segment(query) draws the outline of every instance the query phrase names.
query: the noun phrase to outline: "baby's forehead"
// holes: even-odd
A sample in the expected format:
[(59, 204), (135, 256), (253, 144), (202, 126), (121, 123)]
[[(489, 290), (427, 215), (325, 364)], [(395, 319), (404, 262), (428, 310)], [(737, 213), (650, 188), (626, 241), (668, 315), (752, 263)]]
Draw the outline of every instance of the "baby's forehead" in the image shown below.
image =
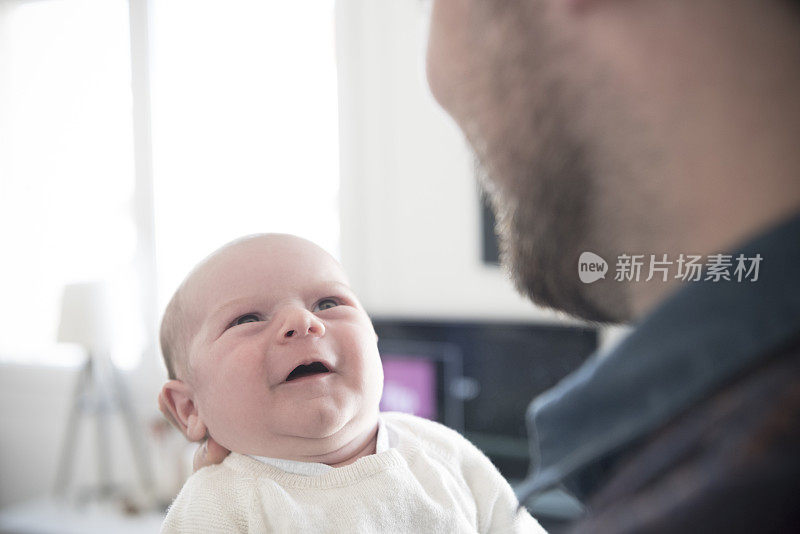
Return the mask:
[(201, 262), (187, 278), (184, 287), (186, 297), (196, 305), (203, 301), (214, 300), (220, 285), (235, 285), (256, 277), (270, 276), (280, 278), (298, 277), (311, 279), (318, 277), (348, 285), (346, 276), (339, 262), (320, 247), (309, 241), (292, 235), (276, 234), (265, 234), (235, 241), (217, 250)]

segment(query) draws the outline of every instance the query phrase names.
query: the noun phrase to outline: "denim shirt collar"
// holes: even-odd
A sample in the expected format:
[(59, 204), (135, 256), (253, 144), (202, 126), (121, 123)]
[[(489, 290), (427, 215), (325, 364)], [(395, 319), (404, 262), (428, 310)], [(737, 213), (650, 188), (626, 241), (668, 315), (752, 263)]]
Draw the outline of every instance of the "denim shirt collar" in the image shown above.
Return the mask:
[(752, 257), (759, 253), (762, 258), (757, 281), (690, 282), (643, 320), (629, 336), (607, 354), (596, 353), (583, 366), (531, 403), (526, 414), (530, 442), (531, 474), (516, 490), (523, 503), (637, 439), (653, 431), (789, 341), (800, 332), (800, 214), (775, 229), (749, 242), (734, 253)]

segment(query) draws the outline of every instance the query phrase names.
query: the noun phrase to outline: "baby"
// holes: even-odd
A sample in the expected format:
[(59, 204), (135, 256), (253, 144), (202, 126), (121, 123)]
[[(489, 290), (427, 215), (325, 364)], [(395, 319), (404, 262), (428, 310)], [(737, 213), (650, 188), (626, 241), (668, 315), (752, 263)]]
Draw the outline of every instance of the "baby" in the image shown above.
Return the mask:
[(545, 532), (518, 503), (511, 488), (487, 458), (458, 433), (442, 425), (410, 415), (378, 412), (383, 376), (375, 332), (369, 318), (349, 287), (341, 265), (313, 243), (290, 235), (268, 234), (243, 238), (226, 245), (207, 258), (191, 272), (168, 304), (161, 326), (161, 345), (170, 378), (161, 391), (166, 407), (190, 439), (199, 440), (208, 435), (232, 452), (222, 463), (200, 469), (188, 479), (168, 513), (161, 532), (209, 533), (236, 532)]

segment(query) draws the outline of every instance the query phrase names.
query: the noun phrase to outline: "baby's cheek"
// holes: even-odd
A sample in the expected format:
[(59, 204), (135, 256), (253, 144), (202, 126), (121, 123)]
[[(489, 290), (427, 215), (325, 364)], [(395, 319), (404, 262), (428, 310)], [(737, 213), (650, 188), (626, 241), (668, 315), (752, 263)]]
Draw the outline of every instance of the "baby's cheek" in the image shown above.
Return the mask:
[(382, 364), (376, 348), (364, 351), (364, 357), (361, 362), (362, 370), (362, 378), (364, 393), (368, 400), (376, 402), (379, 400), (382, 393), (384, 378)]
[(202, 379), (203, 385), (200, 392), (200, 399), (210, 420), (208, 424), (217, 427), (224, 426), (226, 421), (239, 420), (248, 416), (248, 411), (259, 391), (262, 395), (265, 384), (262, 372), (254, 362), (235, 354), (219, 355), (216, 364), (203, 369)]
[(208, 388), (203, 400), (206, 416), (206, 424), (210, 434), (218, 443), (232, 450), (246, 450), (251, 441), (251, 434), (260, 414), (267, 413), (264, 405), (268, 399), (263, 386), (257, 386), (253, 380), (243, 379), (241, 373), (234, 373), (227, 371), (218, 374), (212, 386)]

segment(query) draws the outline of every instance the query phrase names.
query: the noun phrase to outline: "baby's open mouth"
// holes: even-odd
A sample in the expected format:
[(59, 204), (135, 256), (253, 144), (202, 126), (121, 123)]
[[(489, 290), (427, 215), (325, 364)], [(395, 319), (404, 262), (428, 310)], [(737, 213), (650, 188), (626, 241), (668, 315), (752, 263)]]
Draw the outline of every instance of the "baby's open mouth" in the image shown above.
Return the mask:
[(329, 373), (330, 371), (322, 362), (314, 362), (307, 365), (299, 365), (290, 373), (286, 379), (286, 382), (312, 375), (324, 373)]

